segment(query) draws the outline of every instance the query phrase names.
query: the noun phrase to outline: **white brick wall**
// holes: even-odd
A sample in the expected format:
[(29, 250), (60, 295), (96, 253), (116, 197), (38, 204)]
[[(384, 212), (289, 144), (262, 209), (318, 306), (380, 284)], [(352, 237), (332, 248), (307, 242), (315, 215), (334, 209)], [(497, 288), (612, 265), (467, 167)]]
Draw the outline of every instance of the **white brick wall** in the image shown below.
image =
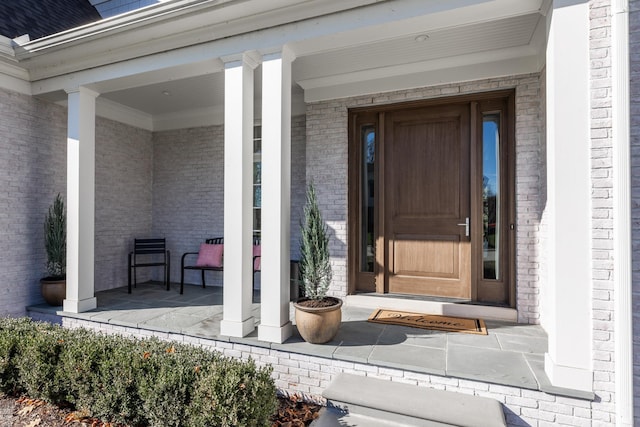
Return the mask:
[(493, 398), (502, 403), (508, 426), (550, 426), (565, 425), (578, 426), (607, 425), (599, 420), (600, 413), (592, 409), (591, 402), (583, 400), (552, 395), (538, 391), (461, 379), (413, 372), (400, 369), (388, 368), (326, 358), (286, 352), (264, 347), (226, 341), (219, 341), (163, 332), (159, 332), (69, 318), (63, 318), (63, 326), (70, 328), (81, 327), (103, 333), (134, 337), (147, 337), (154, 336), (163, 340), (180, 342), (219, 352), (225, 356), (246, 360), (251, 357), (260, 366), (272, 365), (274, 369), (272, 375), (278, 388), (286, 394), (303, 396), (305, 399), (325, 403), (321, 393), (339, 373), (347, 373), (372, 377), (424, 387)]
[(612, 152), (611, 43), (611, 17), (610, 0), (591, 0), (590, 5), (590, 44), (591, 130), (592, 238), (592, 331), (593, 346), (592, 350), (594, 377), (593, 387), (599, 399), (592, 406), (594, 423), (615, 423), (615, 394), (614, 333), (613, 312), (614, 308), (613, 261), (613, 183)]
[[(167, 237), (169, 247), (172, 253), (172, 281), (180, 282), (180, 261), (183, 253), (197, 251), (200, 245), (207, 237), (223, 236), (224, 206), (223, 182), (224, 174), (224, 136), (222, 125), (153, 133), (153, 235)], [(305, 195), (305, 122), (303, 116), (292, 118), (292, 167), (291, 252), (292, 258), (298, 258), (299, 227), (302, 207)], [(200, 272), (187, 271), (185, 275), (185, 283), (200, 283)], [(222, 273), (208, 273), (206, 281), (210, 284), (221, 284)]]
[[(151, 132), (98, 117), (96, 121), (96, 191), (95, 198), (96, 220), (95, 229), (95, 287), (96, 291), (127, 285), (127, 257), (132, 248), (134, 237), (148, 237), (151, 231), (152, 183), (152, 167), (153, 157)], [(151, 269), (137, 269), (138, 281), (143, 282), (150, 278)]]
[[(0, 288), (0, 315), (23, 315), (25, 306), (43, 302), (39, 288), (39, 279), (45, 275), (45, 260), (42, 226), (47, 209), (58, 192), (64, 196), (66, 192), (66, 141), (67, 113), (66, 108), (8, 91), (0, 91), (0, 189), (0, 253), (0, 268), (5, 278)], [(126, 256), (134, 236), (142, 232), (149, 232), (151, 225), (151, 133), (98, 117), (96, 129), (96, 291), (126, 285)]]
[(539, 311), (540, 255), (543, 251), (540, 245), (540, 220), (544, 206), (545, 158), (543, 142), (544, 126), (540, 76), (535, 74), (402, 91), (315, 103), (307, 106), (307, 180), (313, 180), (316, 184), (319, 202), (325, 220), (329, 226), (331, 242), (330, 246), (334, 276), (331, 289), (332, 295), (341, 296), (347, 295), (347, 151), (348, 143), (347, 124), (349, 108), (439, 97), (511, 88), (516, 88), (516, 208), (517, 224), (516, 245), (517, 305), (520, 322), (539, 323)]
[(0, 315), (25, 315), (25, 306), (43, 302), (39, 288), (39, 280), (46, 274), (43, 229), (44, 216), (57, 193), (66, 194), (66, 130), (67, 122), (66, 109), (17, 93), (0, 90), (0, 270), (2, 277), (0, 288)]
[[(153, 235), (166, 238), (172, 257), (172, 280), (176, 282), (180, 281), (180, 258), (184, 252), (198, 251), (199, 245), (208, 237), (223, 236), (223, 175), (223, 126), (205, 127), (153, 133)], [(189, 283), (199, 283), (198, 272), (188, 272), (184, 280)], [(209, 283), (220, 282), (222, 275), (214, 273), (207, 276)]]
[[(631, 184), (632, 200), (632, 243), (633, 247), (632, 262), (633, 273), (632, 277), (633, 297), (633, 315), (634, 333), (633, 358), (634, 368), (633, 373), (634, 395), (634, 417), (635, 425), (640, 425), (640, 202), (640, 74), (640, 0), (630, 0), (630, 68), (631, 80), (630, 84), (631, 114), (631, 170), (632, 180)], [(608, 337), (612, 333), (603, 331), (602, 335)]]

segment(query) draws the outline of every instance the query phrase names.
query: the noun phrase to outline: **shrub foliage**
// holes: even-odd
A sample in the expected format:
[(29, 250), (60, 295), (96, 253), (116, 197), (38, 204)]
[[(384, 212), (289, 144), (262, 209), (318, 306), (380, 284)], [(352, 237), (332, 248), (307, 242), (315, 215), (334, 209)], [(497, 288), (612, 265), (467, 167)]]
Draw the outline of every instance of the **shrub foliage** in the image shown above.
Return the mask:
[(0, 318), (0, 393), (13, 394), (24, 393), (57, 404), (71, 404), (88, 415), (100, 418), (105, 421), (136, 426), (266, 426), (277, 405), (276, 390), (271, 375), (272, 367), (257, 367), (254, 361), (238, 361), (201, 348), (154, 339), (131, 339), (118, 336), (107, 336), (80, 329), (72, 330), (23, 318), (19, 319)]

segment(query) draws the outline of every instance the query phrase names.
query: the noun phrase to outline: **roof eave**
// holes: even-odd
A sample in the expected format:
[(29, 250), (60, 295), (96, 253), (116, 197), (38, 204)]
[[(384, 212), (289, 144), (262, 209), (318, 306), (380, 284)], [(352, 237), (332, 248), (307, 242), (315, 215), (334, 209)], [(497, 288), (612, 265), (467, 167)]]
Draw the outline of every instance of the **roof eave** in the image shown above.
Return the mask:
[[(175, 0), (103, 20), (22, 44), (14, 48), (16, 58), (25, 68), (38, 71), (34, 78), (45, 78), (88, 67), (103, 65), (105, 57), (109, 63), (130, 59), (134, 56), (143, 56), (165, 51), (169, 49), (203, 43), (219, 39), (368, 5), (388, 0), (271, 0), (267, 2), (260, 0)], [(82, 62), (82, 66), (72, 67), (75, 62)]]

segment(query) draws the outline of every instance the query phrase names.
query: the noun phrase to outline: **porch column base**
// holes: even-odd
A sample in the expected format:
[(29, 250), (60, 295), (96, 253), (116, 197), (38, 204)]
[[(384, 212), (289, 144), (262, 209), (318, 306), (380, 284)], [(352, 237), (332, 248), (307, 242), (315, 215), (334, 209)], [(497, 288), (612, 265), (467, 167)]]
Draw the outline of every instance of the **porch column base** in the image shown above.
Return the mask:
[(545, 372), (549, 378), (553, 386), (563, 388), (592, 392), (593, 374), (591, 370), (574, 367), (564, 366), (558, 364), (554, 361), (549, 353), (545, 353)]
[(244, 337), (246, 336), (255, 330), (255, 321), (254, 317), (249, 317), (247, 320), (241, 321), (222, 320), (220, 324), (220, 331), (221, 335), (233, 337)]
[(97, 299), (94, 297), (80, 300), (65, 299), (63, 302), (63, 311), (71, 313), (79, 313), (88, 311), (97, 308)]
[(290, 321), (285, 324), (281, 326), (259, 325), (258, 328), (258, 340), (275, 343), (282, 343), (288, 339), (292, 334), (292, 324)]

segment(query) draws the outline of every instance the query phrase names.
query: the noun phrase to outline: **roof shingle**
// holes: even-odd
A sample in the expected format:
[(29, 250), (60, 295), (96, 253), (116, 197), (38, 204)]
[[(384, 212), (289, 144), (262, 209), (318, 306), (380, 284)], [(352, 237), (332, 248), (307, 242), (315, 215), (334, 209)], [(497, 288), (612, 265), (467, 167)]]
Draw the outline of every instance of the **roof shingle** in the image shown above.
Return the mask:
[(10, 38), (14, 38), (28, 33), (31, 40), (39, 38), (76, 27), (100, 20), (102, 18), (88, 0), (0, 0), (0, 34)]

